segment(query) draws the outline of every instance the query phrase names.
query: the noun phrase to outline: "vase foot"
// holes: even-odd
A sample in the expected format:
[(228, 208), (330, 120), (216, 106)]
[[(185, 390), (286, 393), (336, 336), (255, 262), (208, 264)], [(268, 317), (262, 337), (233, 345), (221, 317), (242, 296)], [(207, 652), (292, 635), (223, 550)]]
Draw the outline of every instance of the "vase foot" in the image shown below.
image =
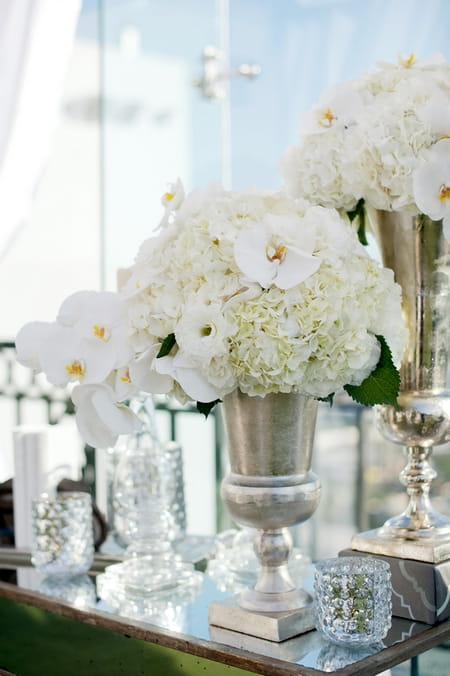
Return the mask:
[(312, 603), (299, 609), (281, 612), (258, 612), (244, 609), (238, 605), (239, 595), (211, 603), (209, 609), (209, 624), (275, 642), (280, 642), (311, 630), (315, 627), (316, 610)]
[(246, 651), (289, 662), (299, 662), (304, 656), (313, 651), (320, 651), (323, 645), (319, 632), (311, 631), (295, 637), (280, 642), (270, 641), (234, 630), (216, 626), (209, 624), (209, 637), (213, 641)]
[(249, 588), (243, 590), (239, 596), (238, 605), (245, 610), (257, 612), (273, 613), (293, 611), (309, 607), (312, 603), (312, 596), (302, 589), (292, 589), (288, 591), (281, 591), (274, 593), (269, 593)]
[(438, 513), (430, 507), (425, 511), (418, 513), (407, 510), (401, 514), (388, 520), (378, 531), (380, 537), (387, 539), (405, 539), (409, 541), (425, 541), (432, 540), (438, 542), (450, 541), (450, 519), (448, 516)]
[(382, 528), (360, 533), (354, 536), (351, 541), (351, 548), (357, 551), (394, 557), (402, 559), (408, 559), (436, 564), (450, 559), (450, 533), (442, 534), (431, 530), (424, 533), (420, 531), (398, 531), (398, 537), (384, 533)]

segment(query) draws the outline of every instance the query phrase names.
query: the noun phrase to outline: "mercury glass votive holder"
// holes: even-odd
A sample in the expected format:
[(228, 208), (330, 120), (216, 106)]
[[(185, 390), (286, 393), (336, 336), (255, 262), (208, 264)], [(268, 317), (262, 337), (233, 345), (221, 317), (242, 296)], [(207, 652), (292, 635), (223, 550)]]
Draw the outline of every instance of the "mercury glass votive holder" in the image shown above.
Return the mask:
[(316, 564), (314, 586), (317, 607), (316, 628), (326, 637), (334, 643), (353, 645), (368, 645), (380, 642), (386, 635), (391, 625), (391, 615), (392, 611), (391, 598), (392, 591), (390, 566), (387, 562), (371, 557), (355, 557), (334, 558), (321, 561)]
[(49, 577), (70, 577), (87, 572), (92, 564), (94, 552), (94, 546), (91, 496), (84, 492), (65, 492), (50, 496), (44, 495), (32, 502), (32, 530), (33, 534), (32, 549), (32, 562), (38, 571)]

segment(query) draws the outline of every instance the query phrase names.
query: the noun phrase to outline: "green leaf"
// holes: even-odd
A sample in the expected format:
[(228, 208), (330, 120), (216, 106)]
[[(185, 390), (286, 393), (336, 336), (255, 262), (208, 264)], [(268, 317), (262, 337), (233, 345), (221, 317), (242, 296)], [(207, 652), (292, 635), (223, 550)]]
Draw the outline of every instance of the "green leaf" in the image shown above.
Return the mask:
[(358, 202), (354, 210), (347, 212), (349, 218), (352, 223), (357, 217), (358, 221), (358, 228), (357, 232), (359, 240), (364, 246), (368, 245), (365, 228), (365, 217), (366, 217), (364, 205), (364, 199), (361, 198)]
[(171, 333), (162, 341), (160, 349), (156, 357), (158, 358), (163, 357), (168, 355), (176, 343), (175, 334)]
[(336, 393), (332, 393), (325, 397), (317, 397), (316, 399), (319, 401), (324, 402), (329, 404), (330, 408), (332, 407), (335, 394)]
[(199, 412), (203, 414), (204, 414), (205, 418), (207, 418), (209, 414), (216, 404), (221, 402), (220, 398), (213, 401), (205, 403), (203, 402), (197, 402), (196, 407)]
[(392, 360), (391, 352), (383, 336), (376, 335), (381, 347), (380, 359), (374, 371), (358, 386), (348, 385), (343, 387), (353, 400), (365, 406), (370, 406), (378, 404), (388, 404), (396, 407), (400, 386), (400, 375)]

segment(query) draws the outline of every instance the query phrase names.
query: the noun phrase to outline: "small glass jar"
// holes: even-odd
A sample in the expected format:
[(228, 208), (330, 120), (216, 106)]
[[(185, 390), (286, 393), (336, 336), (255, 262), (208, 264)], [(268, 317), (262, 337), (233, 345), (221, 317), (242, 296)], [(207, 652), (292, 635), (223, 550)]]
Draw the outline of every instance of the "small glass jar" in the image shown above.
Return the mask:
[(391, 598), (392, 592), (390, 567), (388, 563), (377, 558), (356, 556), (327, 559), (316, 564), (314, 585), (317, 607), (316, 628), (332, 642), (356, 645), (366, 645), (378, 643), (385, 637), (391, 625), (391, 615), (392, 611)]
[(32, 502), (32, 528), (33, 532), (32, 551), (32, 562), (36, 569), (46, 576), (59, 577), (68, 577), (78, 575), (88, 571), (93, 561), (94, 549), (93, 529), (91, 496), (85, 492), (62, 492), (52, 496), (44, 495)]

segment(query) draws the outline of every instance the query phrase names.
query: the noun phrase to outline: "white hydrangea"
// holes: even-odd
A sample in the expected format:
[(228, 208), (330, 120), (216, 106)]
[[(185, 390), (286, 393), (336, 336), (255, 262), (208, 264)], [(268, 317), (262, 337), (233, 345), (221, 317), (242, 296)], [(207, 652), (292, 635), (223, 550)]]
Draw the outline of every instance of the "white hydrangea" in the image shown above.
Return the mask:
[[(303, 196), (324, 206), (351, 210), (362, 197), (370, 207), (392, 211), (420, 212), (414, 186), (414, 175), (427, 161), (427, 151), (441, 139), (450, 135), (450, 64), (440, 55), (433, 55), (427, 59), (417, 60), (412, 56), (400, 59), (397, 65), (383, 63), (374, 71), (333, 88), (333, 97), (325, 113), (329, 119), (334, 119), (334, 101), (336, 106), (336, 120), (343, 117), (342, 109), (347, 99), (349, 108), (353, 108), (357, 96), (357, 115), (353, 114), (351, 124), (322, 126), (320, 135), (311, 129), (311, 124), (300, 130), (300, 143), (289, 149), (280, 160), (280, 169), (288, 192), (295, 197)], [(346, 96), (339, 95), (340, 89)]]
[(391, 273), (369, 258), (353, 232), (334, 209), (312, 206), (304, 201), (291, 198), (284, 192), (227, 192), (215, 185), (190, 194), (166, 220), (160, 233), (142, 244), (125, 291), (128, 307), (128, 325), (131, 342), (142, 353), (173, 333), (174, 344), (167, 356), (153, 359), (153, 368), (173, 378), (172, 394), (185, 401), (187, 392), (194, 399), (193, 392), (215, 392), (219, 398), (237, 388), (251, 395), (263, 395), (270, 392), (299, 392), (322, 398), (348, 384), (360, 384), (376, 366), (381, 351), (376, 334), (383, 334), (398, 364), (405, 345), (406, 331), (401, 318), (400, 291)]

